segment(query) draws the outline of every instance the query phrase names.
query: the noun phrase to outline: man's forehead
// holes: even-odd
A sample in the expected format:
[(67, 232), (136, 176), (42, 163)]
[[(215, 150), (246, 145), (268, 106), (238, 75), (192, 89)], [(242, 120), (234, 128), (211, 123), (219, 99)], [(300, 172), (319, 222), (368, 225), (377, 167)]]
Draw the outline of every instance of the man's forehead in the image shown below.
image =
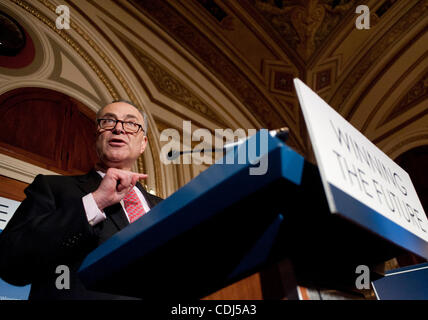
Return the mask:
[(123, 102), (117, 102), (105, 106), (101, 111), (100, 116), (103, 116), (107, 114), (112, 115), (114, 115), (121, 118), (133, 117), (138, 119), (143, 120), (142, 117), (143, 118), (140, 112), (133, 106)]

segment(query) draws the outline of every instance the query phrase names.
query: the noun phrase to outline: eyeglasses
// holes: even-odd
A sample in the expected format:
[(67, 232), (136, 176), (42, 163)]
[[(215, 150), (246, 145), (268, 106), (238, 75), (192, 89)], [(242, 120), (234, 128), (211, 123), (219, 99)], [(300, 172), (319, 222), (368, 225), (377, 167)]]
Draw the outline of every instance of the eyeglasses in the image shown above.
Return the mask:
[(144, 133), (145, 131), (143, 128), (140, 124), (128, 121), (125, 121), (113, 119), (97, 119), (97, 122), (101, 129), (110, 130), (114, 130), (117, 125), (119, 121), (122, 125), (123, 130), (127, 133), (135, 133), (139, 132), (140, 128)]

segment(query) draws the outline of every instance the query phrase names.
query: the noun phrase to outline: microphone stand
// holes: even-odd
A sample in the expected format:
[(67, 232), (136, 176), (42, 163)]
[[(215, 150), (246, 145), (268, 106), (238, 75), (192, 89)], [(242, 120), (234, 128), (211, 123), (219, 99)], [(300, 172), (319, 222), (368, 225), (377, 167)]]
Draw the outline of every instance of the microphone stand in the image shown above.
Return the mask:
[[(236, 142), (230, 143), (223, 146), (223, 148), (218, 148), (195, 150), (186, 150), (184, 151), (170, 150), (167, 155), (167, 159), (170, 160), (174, 160), (180, 156), (184, 154), (202, 152), (202, 151), (207, 152), (211, 152), (213, 153), (221, 151), (225, 152), (231, 148), (241, 144), (245, 142), (248, 139), (244, 139)], [(272, 137), (276, 137), (278, 138), (285, 143), (288, 138), (289, 134), (289, 128), (287, 127), (281, 127), (283, 128), (272, 130), (270, 130), (269, 133)]]

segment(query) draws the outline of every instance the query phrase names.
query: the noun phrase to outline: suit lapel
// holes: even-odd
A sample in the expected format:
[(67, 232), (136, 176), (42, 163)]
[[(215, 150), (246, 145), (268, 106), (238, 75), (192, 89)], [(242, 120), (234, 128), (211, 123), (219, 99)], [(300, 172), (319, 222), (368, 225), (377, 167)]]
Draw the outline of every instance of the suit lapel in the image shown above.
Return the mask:
[(79, 176), (77, 177), (78, 185), (82, 190), (85, 194), (91, 193), (97, 189), (102, 180), (101, 176), (93, 169), (90, 171), (85, 175)]
[(146, 200), (147, 203), (150, 209), (156, 205), (156, 202), (154, 202), (153, 196), (147, 192), (143, 186), (138, 182), (137, 181), (136, 186), (141, 192)]
[(118, 229), (120, 230), (129, 225), (129, 222), (126, 216), (126, 214), (122, 207), (120, 203), (118, 203), (104, 209), (104, 213), (105, 212), (107, 217), (111, 219)]

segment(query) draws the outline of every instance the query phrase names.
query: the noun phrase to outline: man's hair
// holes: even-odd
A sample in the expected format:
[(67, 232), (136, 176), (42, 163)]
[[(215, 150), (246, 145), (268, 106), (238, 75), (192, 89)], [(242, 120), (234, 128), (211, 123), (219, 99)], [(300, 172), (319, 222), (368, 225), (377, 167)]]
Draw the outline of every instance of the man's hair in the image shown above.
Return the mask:
[[(121, 102), (126, 103), (136, 108), (140, 113), (143, 117), (144, 123), (144, 128), (143, 133), (144, 131), (146, 136), (148, 132), (148, 123), (147, 114), (136, 106), (135, 104), (127, 100), (120, 99), (118, 100), (114, 100), (109, 104)], [(99, 110), (98, 111), (96, 115), (96, 119), (98, 119), (100, 115), (103, 110), (107, 105), (106, 105)]]

